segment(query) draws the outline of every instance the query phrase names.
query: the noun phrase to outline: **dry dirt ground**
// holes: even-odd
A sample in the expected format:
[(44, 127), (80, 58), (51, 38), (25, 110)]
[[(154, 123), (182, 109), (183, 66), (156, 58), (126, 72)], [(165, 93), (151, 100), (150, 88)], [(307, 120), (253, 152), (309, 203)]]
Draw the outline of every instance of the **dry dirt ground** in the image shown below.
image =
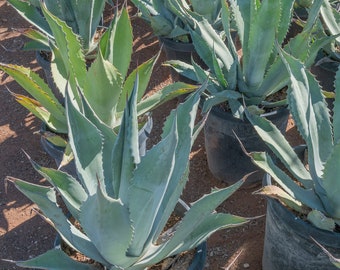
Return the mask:
[[(33, 211), (34, 205), (10, 184), (3, 181), (7, 175), (27, 180), (36, 183), (46, 182), (33, 169), (23, 151), (28, 153), (34, 160), (45, 166), (55, 166), (54, 162), (45, 153), (41, 148), (39, 135), (40, 121), (36, 120), (28, 111), (15, 102), (9, 91), (20, 93), (25, 93), (11, 78), (0, 72), (0, 233), (0, 259), (22, 260), (34, 257), (53, 247), (56, 232)], [(230, 229), (226, 229), (214, 234), (208, 241), (208, 247), (206, 269), (214, 270), (221, 269), (248, 269), (257, 270), (261, 269), (265, 216), (253, 220), (244, 226)], [(19, 51), (25, 40), (15, 29), (20, 29), (29, 26), (4, 0), (0, 0), (0, 62), (29, 66), (35, 70), (40, 70), (33, 52)], [(192, 202), (215, 187), (222, 187), (226, 185), (215, 179), (208, 170), (205, 154), (203, 134), (201, 133), (192, 150), (190, 179), (183, 196), (186, 202)], [(260, 187), (255, 187), (251, 189), (243, 189), (237, 192), (217, 210), (247, 217), (261, 216), (265, 214), (266, 202), (264, 198), (252, 195), (253, 191)], [(134, 47), (135, 55), (133, 59), (133, 65), (140, 63), (154, 55), (159, 51), (159, 45), (157, 39), (153, 37), (148, 26), (139, 19), (132, 19), (135, 40)], [(150, 91), (155, 91), (166, 84), (172, 83), (171, 77), (168, 69), (158, 63), (150, 87)], [(161, 124), (170, 109), (177, 105), (175, 100), (158, 109), (154, 113), (155, 134), (160, 131)], [(286, 133), (294, 142), (298, 144), (296, 133), (290, 121)], [(4, 261), (0, 261), (0, 269), (19, 269), (11, 263)], [(160, 60), (164, 62), (164, 54), (162, 54)]]

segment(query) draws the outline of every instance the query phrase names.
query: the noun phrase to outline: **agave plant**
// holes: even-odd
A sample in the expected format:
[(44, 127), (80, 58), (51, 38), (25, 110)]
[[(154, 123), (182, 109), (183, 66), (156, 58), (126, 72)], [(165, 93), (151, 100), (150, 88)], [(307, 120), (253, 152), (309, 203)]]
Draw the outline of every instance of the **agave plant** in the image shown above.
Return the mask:
[(209, 1), (201, 0), (158, 0), (132, 0), (132, 2), (141, 12), (142, 18), (149, 22), (155, 35), (159, 37), (163, 37), (183, 42), (191, 42), (190, 33), (194, 28), (194, 24), (188, 24), (186, 20), (183, 20), (178, 14), (177, 8), (179, 6), (189, 11), (193, 11), (199, 14), (209, 21), (215, 28), (219, 29), (221, 26), (221, 17), (220, 19), (221, 4), (220, 0), (213, 0)]
[[(100, 39), (99, 46), (99, 51), (96, 58), (90, 67), (87, 67), (82, 44), (78, 37), (67, 24), (49, 12), (47, 8), (42, 5), (42, 11), (55, 38), (55, 42), (50, 43), (53, 54), (51, 68), (54, 80), (64, 100), (66, 87), (68, 83), (81, 107), (79, 92), (86, 98), (102, 122), (112, 129), (116, 128), (120, 124), (127, 97), (138, 72), (138, 115), (140, 116), (166, 101), (177, 96), (195, 90), (193, 86), (181, 83), (176, 83), (165, 87), (156, 93), (144, 97), (153, 69), (158, 58), (158, 54), (128, 73), (132, 52), (133, 40), (131, 24), (126, 9), (117, 14), (107, 30)], [(13, 94), (17, 101), (24, 106), (45, 123), (52, 132), (68, 134), (67, 120), (65, 113), (65, 108), (42, 78), (31, 69), (16, 65), (0, 63), (0, 68), (14, 78), (33, 98), (17, 94)]]
[[(96, 115), (85, 97), (81, 96), (82, 108), (72, 97), (72, 91), (67, 92), (66, 105), (70, 142), (75, 158), (80, 182), (64, 172), (42, 167), (32, 161), (34, 168), (49, 181), (52, 187), (37, 185), (17, 179), (9, 178), (19, 190), (39, 206), (42, 214), (54, 227), (69, 246), (98, 262), (106, 269), (128, 269), (141, 270), (177, 253), (192, 249), (204, 241), (214, 232), (220, 229), (244, 224), (247, 219), (229, 214), (214, 212), (215, 208), (232, 194), (243, 183), (242, 179), (234, 185), (223, 189), (215, 189), (194, 203), (177, 226), (170, 238), (161, 242), (162, 232), (182, 193), (188, 179), (189, 153), (194, 140), (202, 127), (202, 123), (194, 125), (199, 101), (199, 92), (192, 95), (169, 115), (164, 127), (161, 141), (153, 147), (141, 158), (138, 152), (138, 122), (137, 118), (138, 80), (136, 80), (132, 94), (126, 106), (121, 126), (118, 133), (112, 132)], [(61, 249), (53, 249), (37, 257), (26, 261), (16, 262), (18, 266), (42, 269), (95, 269), (94, 267), (72, 260)], [(60, 194), (71, 215), (77, 220), (81, 228), (75, 227), (63, 213), (56, 201), (57, 193)]]
[(95, 35), (101, 23), (106, 1), (102, 0), (81, 1), (75, 0), (46, 0), (42, 1), (38, 0), (7, 0), (21, 16), (38, 29), (25, 30), (25, 35), (26, 35), (33, 40), (26, 44), (24, 48), (34, 50), (50, 50), (50, 44), (48, 43), (55, 41), (55, 36), (42, 11), (42, 5), (44, 5), (50, 12), (61, 20), (66, 22), (68, 26), (72, 28), (73, 32), (79, 36), (86, 53), (90, 54), (96, 47)]
[(322, 46), (330, 41), (331, 37), (326, 37), (316, 40), (312, 37), (322, 1), (315, 1), (310, 9), (308, 20), (301, 33), (288, 40), (286, 38), (291, 22), (294, 0), (273, 0), (255, 1), (235, 0), (225, 1), (221, 0), (222, 11), (221, 16), (224, 29), (223, 33), (216, 31), (208, 21), (194, 12), (189, 12), (179, 7), (176, 12), (182, 19), (195, 26), (195, 30), (190, 32), (196, 50), (209, 69), (205, 70), (195, 63), (191, 65), (178, 61), (171, 61), (167, 63), (182, 75), (190, 79), (201, 83), (208, 78), (209, 82), (207, 89), (204, 107), (205, 111), (215, 105), (227, 102), (235, 117), (242, 118), (244, 110), (243, 104), (256, 110), (263, 114), (263, 108), (275, 107), (286, 104), (286, 99), (272, 102), (269, 98), (286, 87), (289, 81), (289, 77), (284, 64), (275, 49), (276, 42), (284, 47), (289, 53), (298, 58), (308, 67), (313, 63), (318, 51)]
[[(340, 186), (339, 178), (340, 142), (340, 132), (339, 128), (340, 114), (340, 99), (336, 96), (334, 103), (334, 110), (331, 117), (330, 113), (319, 85), (311, 73), (307, 71), (299, 60), (281, 51), (283, 60), (290, 75), (290, 82), (288, 92), (288, 102), (291, 113), (298, 130), (306, 143), (308, 170), (304, 165), (287, 141), (276, 127), (267, 120), (247, 112), (248, 119), (252, 122), (256, 130), (276, 156), (290, 173), (287, 173), (280, 168), (267, 153), (254, 152), (250, 154), (253, 162), (270, 174), (278, 185), (264, 186), (260, 193), (277, 198), (293, 209), (303, 214), (307, 215), (307, 219), (316, 227), (333, 231), (336, 225), (340, 225), (340, 202), (339, 198)], [(340, 70), (336, 75), (335, 87), (337, 96), (340, 90)]]

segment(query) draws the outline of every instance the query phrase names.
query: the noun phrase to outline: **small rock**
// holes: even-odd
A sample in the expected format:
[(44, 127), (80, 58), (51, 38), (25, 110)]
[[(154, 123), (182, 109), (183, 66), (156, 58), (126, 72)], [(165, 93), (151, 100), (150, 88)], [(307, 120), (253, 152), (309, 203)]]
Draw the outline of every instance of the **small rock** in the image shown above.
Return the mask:
[(247, 269), (251, 266), (247, 263), (244, 263), (243, 266), (243, 268)]

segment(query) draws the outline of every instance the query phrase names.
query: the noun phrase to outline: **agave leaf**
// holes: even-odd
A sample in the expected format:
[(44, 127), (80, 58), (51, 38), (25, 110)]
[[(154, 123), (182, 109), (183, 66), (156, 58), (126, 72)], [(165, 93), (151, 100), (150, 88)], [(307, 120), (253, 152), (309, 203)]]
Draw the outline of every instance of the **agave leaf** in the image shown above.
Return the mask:
[(150, 23), (154, 33), (157, 36), (168, 36), (171, 32), (173, 28), (173, 26), (171, 22), (167, 19), (161, 15), (154, 15), (156, 16), (152, 16), (148, 19), (150, 19)]
[(285, 46), (285, 50), (305, 64), (307, 68), (308, 67), (313, 64), (317, 54), (320, 49), (331, 42), (332, 38), (328, 37), (319, 37), (315, 40), (312, 40), (315, 25), (319, 15), (320, 7), (323, 1), (314, 1), (313, 6), (309, 9), (309, 13), (307, 21), (301, 33), (290, 39), (289, 43)]
[(106, 124), (102, 122), (91, 107), (88, 102), (80, 92), (80, 95), (82, 99), (82, 107), (84, 116), (97, 128), (102, 136), (103, 144), (103, 158), (107, 161), (109, 160), (111, 155), (112, 149), (111, 149), (116, 139), (117, 135), (115, 131), (112, 127), (107, 126)]
[(112, 146), (116, 142), (117, 135), (113, 129), (102, 122), (97, 116), (90, 106), (87, 101), (84, 97), (80, 91), (80, 95), (83, 107), (82, 107), (84, 115), (99, 131), (101, 135), (102, 139), (102, 148), (103, 174), (105, 186), (105, 189), (108, 195), (114, 197), (114, 193), (112, 185), (112, 174), (111, 170), (112, 162), (111, 163), (112, 155)]
[[(172, 132), (148, 152), (145, 156), (141, 158), (141, 162), (137, 166), (134, 172), (132, 182), (133, 183), (128, 190), (129, 202), (128, 204), (131, 215), (132, 224), (136, 232), (133, 238), (128, 252), (129, 256), (140, 256), (143, 250), (145, 243), (149, 236), (153, 227), (160, 205), (164, 199), (165, 194), (174, 169), (175, 162), (174, 158), (178, 140), (177, 123), (173, 122)], [(150, 182), (150, 178), (155, 179)]]
[(54, 43), (50, 42), (50, 47), (52, 52), (52, 58), (50, 63), (50, 67), (52, 76), (54, 83), (64, 99), (65, 99), (65, 94), (67, 85), (69, 84), (68, 77), (68, 67), (65, 65), (68, 63), (65, 63), (61, 54), (61, 52), (56, 46)]
[[(162, 64), (165, 66), (169, 66), (175, 70), (178, 73), (194, 81), (196, 81), (201, 84), (208, 79), (209, 73), (209, 72), (204, 69), (192, 59), (191, 60), (191, 64), (178, 60), (169, 60)], [(208, 83), (207, 89), (209, 89), (209, 85)], [(212, 91), (212, 92), (216, 92), (217, 90), (216, 91)]]
[[(255, 129), (262, 139), (280, 160), (285, 166), (293, 175), (304, 187), (308, 189), (313, 187), (313, 182), (309, 173), (306, 169), (304, 165), (299, 158), (288, 142), (284, 137), (277, 127), (269, 121), (263, 117), (251, 114), (246, 109), (246, 115), (248, 119), (253, 125)], [(252, 156), (256, 154), (251, 153)]]
[(243, 48), (248, 48), (249, 35), (250, 31), (249, 30), (251, 15), (251, 4), (252, 6), (254, 1), (249, 1), (231, 0), (230, 5), (235, 23), (242, 47)]
[(211, 93), (218, 93), (219, 88), (220, 88), (218, 84), (214, 79), (215, 78), (210, 78), (209, 74), (210, 73), (192, 60), (193, 66), (197, 77), (197, 81), (201, 84), (205, 84), (205, 89), (209, 91)]
[(196, 12), (204, 17), (212, 24), (214, 23), (217, 17), (221, 7), (221, 1), (219, 0), (206, 1), (204, 0), (191, 0), (191, 4), (194, 12)]
[[(288, 32), (289, 28), (291, 24), (291, 19), (293, 12), (292, 13), (295, 0), (280, 0), (280, 21), (277, 32), (277, 40), (279, 44), (282, 44), (284, 41)], [(284, 14), (291, 14), (291, 16), (281, 16)]]
[(144, 95), (148, 85), (156, 62), (160, 54), (160, 51), (159, 53), (142, 64), (132, 71), (126, 79), (123, 87), (121, 92), (121, 96), (119, 102), (117, 106), (117, 110), (118, 112), (122, 112), (126, 106), (126, 102), (127, 98), (131, 95), (131, 90), (133, 89), (135, 82), (136, 79), (138, 79), (137, 100), (138, 103), (141, 100)]
[(44, 44), (45, 40), (30, 40), (26, 42), (21, 49), (24, 51), (49, 51), (50, 49), (49, 47)]
[[(234, 115), (237, 110), (234, 109), (239, 107), (235, 106), (233, 106), (234, 102), (236, 103), (238, 99), (240, 99), (243, 97), (242, 96), (239, 92), (230, 90), (226, 90), (219, 92), (215, 93), (213, 98), (208, 98), (204, 101), (203, 108), (203, 112), (207, 112), (208, 110), (214, 106), (222, 103), (228, 100), (229, 104), (231, 107), (233, 113)], [(237, 103), (241, 105), (239, 102)]]
[(180, 42), (185, 43), (189, 43), (190, 41), (188, 36), (189, 34), (189, 30), (186, 30), (182, 28), (177, 25), (175, 26), (174, 26), (173, 30), (168, 34), (168, 38), (178, 40)]
[[(102, 169), (102, 139), (99, 130), (82, 114), (75, 108), (74, 100), (72, 101), (67, 90), (66, 101), (66, 109), (68, 117), (69, 139), (75, 159), (77, 171), (87, 193), (91, 195), (96, 192), (97, 181), (103, 182), (104, 178)], [(85, 144), (87, 147), (83, 147)]]
[(144, 19), (149, 20), (151, 16), (151, 15), (155, 15), (159, 13), (158, 10), (158, 2), (162, 2), (160, 1), (152, 1), (152, 2), (149, 0), (131, 0), (132, 3), (141, 11), (143, 18)]
[(82, 43), (85, 49), (90, 52), (94, 47), (93, 42), (94, 44), (94, 37), (103, 14), (104, 9), (106, 1), (100, 0), (93, 0), (89, 1), (82, 2), (72, 1), (62, 1), (63, 3), (72, 5), (71, 11), (77, 11), (72, 13), (75, 19), (75, 23), (77, 27), (77, 34), (82, 37)]
[[(336, 9), (331, 6), (330, 1), (322, 1), (322, 5), (320, 10), (322, 18), (327, 28), (332, 35), (336, 35), (336, 34), (340, 33), (340, 17), (339, 13)], [(336, 42), (340, 42), (340, 37), (338, 37)]]
[[(249, 38), (247, 43), (247, 47), (242, 47), (244, 52), (243, 57), (243, 71), (244, 79), (250, 90), (255, 89), (260, 85), (263, 80), (268, 63), (268, 60), (272, 52), (276, 37), (276, 32), (280, 21), (280, 10), (281, 8), (280, 1), (276, 0), (267, 0), (261, 1), (261, 5), (256, 11), (252, 9), (250, 13), (251, 15), (251, 21), (249, 31)], [(254, 69), (255, 65), (257, 69)]]
[[(334, 139), (334, 143), (338, 143), (340, 139), (340, 98), (335, 98), (334, 101), (333, 106), (334, 104), (333, 115), (333, 127)], [(338, 71), (336, 73), (334, 83), (335, 89), (335, 93), (338, 95), (340, 95), (340, 69), (338, 69)]]
[(295, 199), (286, 192), (277, 186), (271, 185), (267, 186), (265, 186), (258, 191), (257, 191), (253, 194), (260, 195), (264, 195), (277, 199), (282, 202), (287, 206), (296, 211), (300, 213), (308, 214), (309, 210), (309, 209), (300, 202)]
[(149, 96), (147, 96), (138, 103), (137, 107), (138, 115), (141, 115), (149, 111), (154, 109), (164, 103), (176, 97), (183, 95), (188, 94), (197, 90), (197, 86), (192, 85), (180, 82), (176, 82), (174, 83), (166, 86), (155, 93)]
[[(189, 11), (191, 7), (192, 9), (192, 3), (190, 8), (189, 4), (185, 1), (181, 0), (170, 0), (166, 2), (165, 1), (165, 6), (169, 8), (169, 10), (179, 17), (181, 18), (187, 15), (188, 13), (188, 9)], [(187, 22), (190, 22), (190, 18), (189, 21)]]
[[(332, 133), (329, 114), (326, 103), (317, 81), (309, 72), (305, 72), (304, 65), (284, 52), (281, 56), (285, 64), (290, 75), (291, 84), (288, 93), (288, 97), (289, 107), (294, 120), (301, 135), (306, 142), (308, 149), (308, 162), (311, 174), (316, 176), (316, 178), (320, 178), (322, 174), (323, 166), (332, 150)], [(320, 194), (322, 193), (322, 188), (318, 187)]]
[(61, 122), (65, 120), (65, 111), (63, 106), (62, 106), (54, 95), (52, 91), (45, 82), (39, 75), (28, 68), (20, 66), (8, 64), (0, 64), (0, 68), (9, 75), (13, 77), (18, 84), (19, 84), (31, 95), (57, 119)]
[(138, 130), (137, 111), (136, 106), (137, 102), (138, 76), (137, 74), (136, 82), (130, 97), (125, 108), (123, 117), (118, 136), (113, 148), (112, 165), (112, 178), (113, 182), (111, 183), (116, 198), (120, 198), (125, 203), (129, 201), (128, 192), (133, 176), (133, 170), (140, 161), (138, 138)]
[[(334, 40), (334, 36), (323, 36), (325, 37), (320, 37), (312, 42), (312, 44), (310, 45), (308, 58), (305, 61), (305, 63), (306, 67), (310, 67), (314, 62), (315, 64), (315, 60), (320, 49), (324, 48), (328, 45)], [(337, 36), (339, 37), (340, 36), (340, 32)]]
[[(222, 69), (219, 64), (220, 64), (214, 52), (214, 47), (212, 51), (211, 50), (212, 56), (212, 61), (214, 73), (219, 83), (220, 87), (223, 87), (221, 88), (226, 89), (228, 86), (228, 82), (224, 76), (223, 70)], [(232, 86), (228, 88), (231, 88), (232, 90)]]
[[(264, 79), (262, 83), (256, 91), (256, 96), (269, 96), (269, 95), (277, 92), (282, 89), (288, 84), (289, 80), (287, 72), (287, 70), (283, 68), (283, 64), (281, 58), (277, 57), (274, 61), (273, 63), (268, 69)], [(246, 92), (246, 94), (250, 97), (254, 95), (252, 92)]]
[(50, 37), (52, 37), (52, 34), (48, 24), (35, 5), (31, 5), (30, 1), (12, 0), (7, 1), (16, 9), (19, 14), (32, 24), (36, 26), (37, 28)]
[[(228, 215), (222, 215), (214, 213), (215, 208), (235, 192), (242, 184), (244, 180), (241, 180), (233, 185), (223, 189), (214, 190), (209, 194), (204, 196), (192, 205), (190, 209), (188, 210), (178, 226), (173, 236), (165, 243), (155, 250), (151, 249), (152, 253), (146, 253), (142, 260), (138, 264), (143, 264), (144, 260), (154, 264), (161, 259), (160, 258), (166, 257), (182, 252), (180, 251), (191, 249), (203, 242), (210, 234), (219, 228), (225, 228), (229, 226), (239, 225), (247, 222), (247, 219)], [(215, 226), (216, 227), (211, 230), (211, 226)]]
[(311, 7), (309, 9), (307, 21), (306, 23), (303, 31), (309, 32), (315, 25), (316, 20), (320, 19), (319, 18), (319, 15), (321, 7), (324, 1), (313, 1), (313, 3)]
[(14, 94), (13, 95), (18, 103), (19, 103), (26, 108), (37, 117), (47, 124), (49, 128), (53, 131), (60, 133), (67, 133), (67, 125), (65, 125), (66, 117), (66, 115), (64, 121), (60, 121), (60, 120), (55, 118), (55, 115), (52, 114), (44, 108), (42, 107), (40, 103), (33, 99), (26, 96), (21, 95), (12, 93)]
[[(245, 179), (243, 179), (224, 189), (215, 189), (209, 194), (204, 196), (194, 203), (193, 203), (176, 230), (175, 235), (171, 239), (168, 245), (175, 244), (176, 240), (181, 241), (184, 245), (179, 248), (176, 252), (181, 252), (185, 250), (190, 250), (207, 239), (211, 234), (220, 229), (237, 226), (248, 222), (248, 219), (228, 214), (217, 213), (214, 211), (219, 205), (233, 194), (243, 183)], [(188, 230), (191, 230), (190, 234)], [(171, 241), (175, 241), (172, 244)]]
[(133, 234), (133, 230), (130, 223), (129, 212), (128, 208), (120, 199), (116, 200), (109, 197), (104, 194), (100, 185), (98, 185), (97, 192), (88, 198), (81, 207), (80, 220), (82, 227), (102, 256), (112, 265), (117, 265), (123, 268), (127, 268), (133, 260), (131, 257), (127, 257), (126, 252)]
[(44, 131), (42, 132), (41, 133), (42, 137), (43, 137), (49, 142), (58, 147), (60, 147), (65, 148), (68, 144), (67, 140), (64, 139), (64, 138), (57, 134), (52, 132)]
[[(320, 198), (316, 195), (314, 190), (310, 188), (303, 188), (296, 182), (292, 179), (276, 165), (274, 163), (270, 156), (267, 153), (255, 152), (249, 154), (250, 155), (254, 163), (264, 170), (270, 174), (275, 180), (284, 190), (291, 197), (312, 209), (317, 209), (321, 211), (325, 210)], [(292, 162), (291, 164), (292, 168), (294, 166)]]
[[(226, 46), (224, 41), (211, 25), (205, 19), (194, 13), (190, 13), (190, 16), (194, 22), (195, 29), (191, 31), (191, 35), (195, 48), (201, 59), (204, 59), (205, 63), (211, 70), (215, 70), (215, 73), (218, 74), (217, 79), (222, 88), (228, 83), (228, 87), (232, 89), (236, 87), (237, 71), (237, 67), (235, 64), (235, 60), (237, 57), (236, 49), (232, 46)], [(222, 3), (222, 20), (224, 27), (227, 27), (226, 32), (229, 31), (229, 20), (228, 16), (229, 12), (226, 4)], [(231, 39), (228, 32), (227, 37)], [(222, 76), (223, 73), (224, 79)]]
[(334, 146), (326, 163), (323, 173), (323, 181), (322, 183), (324, 188), (327, 195), (327, 202), (329, 203), (325, 204), (326, 209), (327, 207), (327, 212), (335, 219), (340, 219), (340, 198), (339, 194), (340, 190), (339, 180), (340, 170), (339, 164), (340, 156), (340, 140)]
[[(46, 7), (42, 4), (42, 9), (43, 13), (51, 28), (55, 39), (56, 45), (60, 51), (60, 55), (64, 61), (67, 73), (66, 76), (70, 83), (72, 89), (76, 89), (76, 85), (79, 84), (83, 88), (84, 84), (86, 80), (86, 67), (84, 55), (82, 51), (82, 47), (78, 37), (73, 33), (71, 28), (64, 22), (57, 17), (50, 13)], [(77, 97), (77, 93), (73, 92), (74, 96)], [(74, 81), (77, 80), (77, 82)]]
[(213, 63), (211, 57), (211, 50), (214, 49), (217, 57), (222, 62), (224, 67), (230, 72), (237, 72), (235, 71), (231, 71), (232, 66), (234, 62), (233, 56), (229, 49), (224, 43), (220, 37), (212, 27), (206, 20), (195, 21), (197, 27), (195, 31), (191, 31), (191, 36), (193, 40), (193, 43), (198, 54), (200, 55), (201, 59), (205, 59), (206, 63), (209, 68), (213, 69)]
[(56, 200), (56, 196), (55, 191), (53, 188), (37, 185), (30, 183), (17, 179), (10, 179), (20, 191), (32, 201), (37, 204), (46, 217), (53, 222), (53, 226), (58, 230), (63, 239), (68, 245), (86, 255), (106, 265), (107, 263), (104, 258), (100, 255), (95, 247), (88, 237), (80, 231), (68, 221), (66, 217), (58, 206)]
[(85, 83), (83, 92), (86, 99), (99, 118), (103, 122), (110, 127), (112, 127), (116, 121), (116, 108), (120, 97), (123, 80), (121, 75), (119, 71), (108, 61), (104, 60), (100, 52), (99, 52), (96, 59), (92, 64), (87, 73), (86, 83)]
[(35, 169), (37, 171), (44, 177), (58, 190), (67, 206), (67, 208), (75, 219), (79, 218), (81, 204), (86, 200), (88, 196), (83, 188), (79, 182), (71, 176), (66, 173), (61, 171), (48, 168), (42, 167), (32, 160), (30, 159), (31, 163)]
[[(237, 50), (235, 46), (235, 37), (232, 37), (232, 28), (230, 24), (230, 20), (231, 16), (230, 11), (226, 2), (222, 2), (221, 7), (221, 13), (222, 23), (225, 33), (226, 37), (226, 41), (225, 41), (230, 49), (230, 52), (235, 60), (237, 60), (239, 56)], [(241, 67), (239, 64), (237, 67), (237, 61), (234, 61), (234, 63), (232, 63), (232, 67), (226, 72), (224, 71), (224, 72), (229, 89), (236, 89), (237, 85), (238, 83), (238, 87), (242, 87), (241, 83), (239, 83), (238, 82), (237, 74), (241, 75)], [(223, 66), (222, 69), (225, 70)]]
[[(121, 13), (116, 12), (116, 15), (112, 21), (109, 27), (106, 31), (101, 38), (100, 42), (100, 46), (103, 57), (116, 67), (124, 79), (126, 77), (128, 69), (130, 65), (132, 50), (133, 39), (132, 28), (127, 11), (124, 7)], [(114, 48), (120, 48), (118, 50)]]
[(48, 251), (43, 254), (32, 259), (25, 261), (15, 261), (16, 265), (22, 267), (38, 269), (61, 270), (71, 269), (78, 270), (94, 270), (98, 268), (89, 264), (81, 263), (72, 259), (61, 250), (59, 249), (53, 249)]
[[(41, 5), (45, 5), (47, 10), (52, 14), (60, 19), (65, 22), (68, 22), (69, 27), (70, 27), (75, 30), (77, 30), (77, 23), (74, 16), (73, 9), (71, 2), (71, 1), (56, 0), (56, 1), (47, 0), (40, 4)], [(84, 16), (86, 16), (85, 13)]]
[(313, 210), (309, 212), (307, 216), (308, 221), (310, 221), (314, 226), (323, 230), (332, 231), (334, 231), (335, 227), (335, 223), (333, 219), (331, 218), (326, 217), (322, 212), (315, 210)]
[(23, 32), (24, 35), (32, 40), (25, 43), (23, 49), (26, 50), (45, 51), (49, 51), (49, 40), (47, 36), (41, 33), (41, 32), (34, 29), (29, 29)]
[(62, 160), (59, 165), (58, 170), (62, 170), (63, 167), (68, 165), (70, 162), (74, 160), (74, 155), (71, 148), (70, 144), (67, 142), (68, 143), (64, 146), (65, 148), (63, 155)]
[(187, 63), (179, 60), (169, 60), (162, 64), (165, 66), (168, 66), (172, 68), (178, 73), (190, 79), (195, 81), (199, 81), (195, 73), (195, 68), (194, 70), (193, 65)]
[[(163, 229), (175, 206), (181, 194), (188, 179), (188, 174), (189, 170), (188, 165), (190, 150), (194, 141), (193, 133), (195, 132), (195, 118), (200, 98), (200, 94), (204, 88), (203, 87), (193, 94), (183, 103), (178, 106), (176, 111), (172, 111), (165, 123), (163, 129), (162, 137), (165, 138), (171, 129), (173, 121), (177, 121), (177, 125), (178, 141), (175, 154), (175, 165), (164, 197), (157, 214), (155, 225), (152, 229), (152, 234), (148, 240), (148, 243), (155, 242)], [(182, 117), (176, 117), (180, 115)]]

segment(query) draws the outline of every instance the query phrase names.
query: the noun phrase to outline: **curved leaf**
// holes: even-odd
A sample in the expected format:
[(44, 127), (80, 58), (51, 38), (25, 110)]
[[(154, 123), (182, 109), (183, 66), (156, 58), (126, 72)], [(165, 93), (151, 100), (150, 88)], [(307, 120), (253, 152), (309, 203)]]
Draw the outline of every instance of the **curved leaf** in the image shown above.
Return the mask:
[(116, 112), (118, 104), (120, 97), (121, 99), (123, 79), (119, 71), (108, 61), (104, 60), (100, 52), (99, 51), (97, 58), (92, 64), (87, 73), (86, 81), (83, 92), (84, 96), (100, 120), (110, 127), (115, 126), (116, 120)]
[(81, 204), (86, 200), (88, 196), (83, 188), (79, 182), (71, 176), (66, 173), (61, 171), (43, 167), (39, 166), (37, 163), (30, 159), (31, 162), (36, 171), (38, 171), (42, 176), (47, 178), (47, 179), (58, 191), (61, 195), (68, 209), (74, 218), (78, 219), (79, 217)]
[(76, 109), (74, 104), (71, 99), (67, 90), (66, 97), (66, 107), (69, 132), (69, 139), (75, 159), (77, 171), (87, 193), (91, 195), (96, 192), (97, 182), (99, 181), (103, 183), (104, 179), (102, 167), (102, 138), (100, 133), (96, 126), (92, 123), (81, 113)]
[(339, 182), (340, 168), (339, 164), (340, 158), (340, 141), (338, 141), (336, 145), (335, 144), (332, 151), (330, 154), (329, 158), (326, 163), (323, 173), (323, 179), (322, 183), (324, 188), (327, 195), (327, 203), (325, 206), (332, 217), (336, 219), (340, 219), (340, 187)]
[(4, 71), (9, 75), (14, 78), (17, 83), (21, 85), (24, 89), (38, 101), (41, 105), (43, 107), (52, 114), (54, 118), (61, 122), (65, 121), (66, 117), (65, 114), (65, 110), (53, 93), (52, 91), (42, 78), (36, 73), (30, 69), (22, 66), (13, 65), (9, 64), (0, 64), (0, 68)]
[(117, 11), (113, 20), (101, 39), (100, 44), (101, 51), (104, 59), (108, 61), (115, 66), (124, 79), (126, 77), (130, 64), (133, 46), (133, 39), (132, 28), (126, 8), (124, 8), (118, 15), (118, 11)]
[(60, 234), (65, 242), (73, 248), (79, 251), (85, 255), (94, 259), (106, 265), (107, 263), (103, 257), (99, 254), (96, 248), (88, 237), (80, 231), (73, 225), (69, 221), (57, 204), (56, 194), (54, 188), (47, 187), (30, 183), (17, 179), (8, 179), (13, 182), (18, 189), (26, 196), (35, 203), (36, 203), (41, 210), (48, 219), (53, 222), (53, 226), (57, 229)]
[(15, 261), (16, 265), (22, 267), (38, 269), (59, 270), (67, 270), (71, 269), (76, 270), (95, 270), (98, 268), (89, 264), (81, 263), (73, 260), (60, 249), (52, 249), (39, 256), (29, 260), (25, 261)]

